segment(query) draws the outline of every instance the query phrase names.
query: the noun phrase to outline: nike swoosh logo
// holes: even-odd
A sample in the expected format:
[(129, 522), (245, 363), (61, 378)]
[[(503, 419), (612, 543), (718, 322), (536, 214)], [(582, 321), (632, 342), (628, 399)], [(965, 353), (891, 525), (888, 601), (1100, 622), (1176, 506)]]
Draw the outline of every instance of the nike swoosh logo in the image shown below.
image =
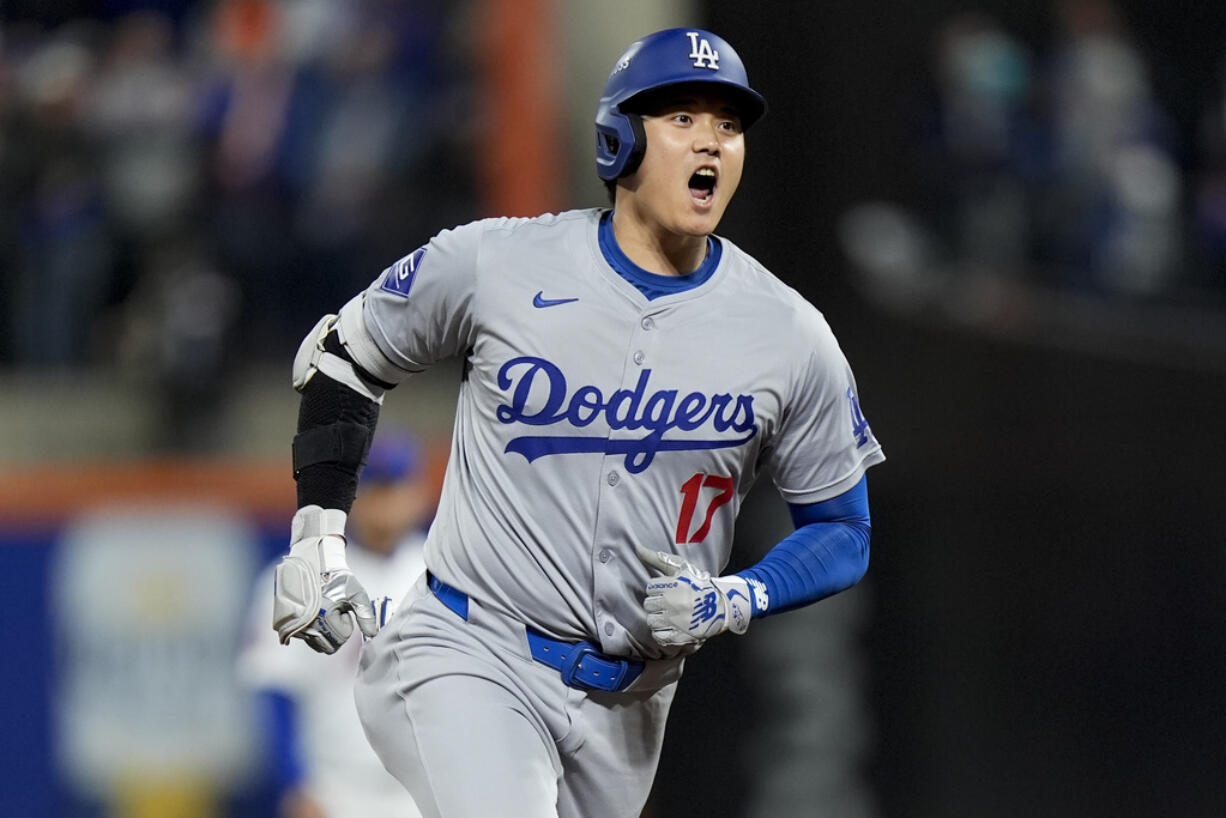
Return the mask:
[(537, 308), (545, 308), (578, 301), (578, 298), (547, 299), (543, 297), (543, 291), (539, 291), (533, 298), (533, 306)]

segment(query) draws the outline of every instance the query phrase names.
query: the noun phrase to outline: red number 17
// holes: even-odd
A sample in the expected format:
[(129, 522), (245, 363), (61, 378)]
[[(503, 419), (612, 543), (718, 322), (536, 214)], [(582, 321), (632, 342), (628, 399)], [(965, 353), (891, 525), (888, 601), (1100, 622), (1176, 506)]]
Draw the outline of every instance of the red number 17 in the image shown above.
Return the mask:
[[(683, 484), (680, 490), (684, 497), (676, 530), (676, 544), (702, 542), (709, 532), (712, 524), (714, 512), (732, 499), (735, 487), (732, 476), (721, 476), (702, 473), (696, 473)], [(711, 500), (701, 526), (691, 536), (689, 533), (701, 491), (704, 487), (716, 489), (719, 493)]]

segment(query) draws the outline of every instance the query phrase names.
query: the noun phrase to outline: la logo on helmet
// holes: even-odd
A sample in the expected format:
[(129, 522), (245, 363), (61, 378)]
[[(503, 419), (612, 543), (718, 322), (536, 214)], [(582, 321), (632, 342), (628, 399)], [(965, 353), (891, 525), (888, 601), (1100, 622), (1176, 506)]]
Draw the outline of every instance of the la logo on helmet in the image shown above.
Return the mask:
[(694, 68), (708, 68), (714, 70), (718, 70), (719, 55), (711, 47), (708, 41), (704, 38), (700, 39), (698, 32), (686, 32), (691, 44), (691, 51), (689, 56), (693, 61)]

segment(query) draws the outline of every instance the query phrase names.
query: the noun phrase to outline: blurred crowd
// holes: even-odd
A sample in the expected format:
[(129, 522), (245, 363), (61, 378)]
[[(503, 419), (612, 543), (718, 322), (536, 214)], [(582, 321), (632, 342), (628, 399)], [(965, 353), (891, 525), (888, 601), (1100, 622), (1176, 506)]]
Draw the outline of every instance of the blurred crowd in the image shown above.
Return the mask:
[(964, 282), (997, 282), (991, 291), (999, 294), (1032, 284), (1127, 303), (1222, 302), (1226, 291), (1226, 41), (1216, 77), (1200, 84), (1184, 81), (1179, 93), (1196, 95), (1177, 106), (1156, 79), (1157, 68), (1179, 62), (1178, 57), (1147, 47), (1112, 0), (1053, 0), (1041, 25), (1021, 35), (984, 10), (950, 14), (931, 36), (929, 84), (913, 120), (910, 198), (903, 204), (878, 202), (852, 210), (843, 224), (843, 242), (854, 262), (895, 299), (948, 301)]
[[(189, 428), (176, 414), (208, 411), (227, 366), (288, 359), (303, 333), (391, 262), (439, 229), (474, 218), (476, 191), (471, 158), (482, 109), (473, 69), (471, 3), (434, 0), (92, 0), (8, 0), (0, 15), (0, 370), (51, 371), (98, 365), (150, 384), (168, 403), (170, 429)], [(889, 297), (909, 299), (933, 272), (1042, 283), (1125, 298), (1162, 299), (1177, 293), (1226, 293), (1226, 42), (1217, 75), (1197, 87), (1197, 117), (1174, 116), (1154, 83), (1153, 50), (1146, 51), (1111, 0), (1054, 0), (1041, 35), (1020, 36), (985, 11), (954, 13), (931, 35), (930, 91), (915, 122), (912, 196), (903, 206), (858, 208), (845, 222), (843, 240), (859, 267), (877, 271)]]
[(1155, 88), (1154, 66), (1112, 0), (1059, 0), (1052, 7), (1053, 30), (1043, 48), (1033, 48), (986, 13), (964, 13), (949, 18), (935, 39), (935, 93), (920, 143), (935, 224), (954, 254), (971, 267), (986, 267), (1012, 275), (1027, 274), (1072, 287), (1128, 296), (1155, 296), (1184, 285), (1226, 287), (1226, 42), (1221, 70), (1195, 127), (1183, 127)]
[(207, 398), (224, 367), (253, 360), (289, 359), (297, 342), (323, 312), (334, 310), (387, 265), (440, 228), (471, 219), (473, 188), (466, 152), (475, 93), (462, 33), (466, 4), (431, 0), (250, 0), (44, 3), (15, 0), (0, 12), (0, 133), (0, 367), (22, 370), (52, 370), (102, 364), (146, 378), (187, 408)]

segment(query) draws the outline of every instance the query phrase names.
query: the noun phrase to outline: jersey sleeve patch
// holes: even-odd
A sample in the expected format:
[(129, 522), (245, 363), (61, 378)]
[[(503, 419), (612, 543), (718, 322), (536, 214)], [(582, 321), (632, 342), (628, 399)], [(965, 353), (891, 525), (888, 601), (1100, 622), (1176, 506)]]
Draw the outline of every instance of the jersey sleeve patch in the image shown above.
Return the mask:
[(861, 410), (859, 400), (853, 388), (849, 387), (845, 393), (848, 400), (852, 423), (851, 431), (856, 441), (856, 448), (861, 448), (870, 441), (870, 427)]
[(407, 298), (427, 249), (423, 246), (401, 259), (385, 271), (380, 289), (403, 298)]

